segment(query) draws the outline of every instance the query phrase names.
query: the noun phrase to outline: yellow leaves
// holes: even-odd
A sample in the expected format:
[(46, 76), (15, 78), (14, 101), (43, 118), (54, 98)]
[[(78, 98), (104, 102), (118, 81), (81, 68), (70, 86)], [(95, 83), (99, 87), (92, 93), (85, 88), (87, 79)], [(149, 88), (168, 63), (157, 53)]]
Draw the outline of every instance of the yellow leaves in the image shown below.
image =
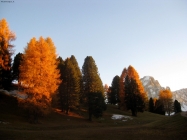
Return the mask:
[(132, 67), (131, 65), (129, 66), (127, 72), (128, 70), (128, 75), (129, 77), (134, 79), (136, 82), (138, 86), (139, 93), (141, 96), (142, 97), (146, 100), (148, 100), (148, 98), (143, 86), (141, 81), (140, 80), (138, 73), (134, 68), (135, 67)]
[(128, 68), (128, 75), (130, 78), (139, 79), (139, 75), (138, 74), (134, 68), (133, 66), (132, 68), (131, 64)]
[(41, 36), (37, 42), (36, 38), (32, 38), (25, 49), (24, 56), (24, 58), (21, 64), (20, 69), (20, 79), (19, 79), (22, 84), (23, 85), (27, 85), (27, 89), (25, 89), (25, 92), (29, 92), (28, 93), (45, 95), (46, 98), (50, 100), (50, 95), (56, 91), (60, 82), (59, 78), (60, 74), (59, 75), (59, 70), (57, 70), (56, 55), (55, 47), (51, 39), (50, 38), (44, 39)]
[(20, 74), (19, 81), (24, 89), (24, 93), (28, 94), (28, 98), (25, 100), (24, 107), (27, 110), (33, 115), (37, 114), (36, 116), (38, 115), (47, 114), (49, 110), (51, 101), (51, 94), (53, 94), (57, 89), (61, 81), (59, 80), (60, 74), (59, 75), (59, 70), (57, 70), (56, 53), (55, 47), (51, 39), (45, 39), (41, 37), (37, 41), (36, 38), (32, 38), (26, 47), (23, 55), (23, 59), (20, 66)]
[(163, 89), (165, 90), (161, 90), (159, 96), (159, 98), (164, 106), (164, 110), (168, 113), (169, 117), (172, 110), (173, 110), (173, 106), (172, 93), (169, 89)]
[[(1, 19), (3, 20), (0, 20), (0, 38), (1, 36), (0, 40), (1, 42), (4, 38), (5, 42), (8, 42), (14, 40), (16, 37), (15, 33), (12, 32), (9, 28), (8, 24), (5, 19)], [(6, 44), (6, 47), (9, 47), (7, 45), (9, 44)]]
[(166, 90), (161, 90), (159, 96), (160, 99), (171, 99), (172, 98), (172, 94), (170, 90), (168, 89), (164, 89)]

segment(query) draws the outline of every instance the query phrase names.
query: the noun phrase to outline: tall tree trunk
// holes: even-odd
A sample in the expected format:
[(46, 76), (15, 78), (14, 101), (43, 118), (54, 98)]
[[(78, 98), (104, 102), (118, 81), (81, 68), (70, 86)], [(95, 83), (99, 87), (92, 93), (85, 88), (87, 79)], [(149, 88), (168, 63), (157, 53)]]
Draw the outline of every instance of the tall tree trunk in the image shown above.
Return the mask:
[(137, 111), (135, 109), (131, 109), (132, 115), (133, 116), (137, 116)]

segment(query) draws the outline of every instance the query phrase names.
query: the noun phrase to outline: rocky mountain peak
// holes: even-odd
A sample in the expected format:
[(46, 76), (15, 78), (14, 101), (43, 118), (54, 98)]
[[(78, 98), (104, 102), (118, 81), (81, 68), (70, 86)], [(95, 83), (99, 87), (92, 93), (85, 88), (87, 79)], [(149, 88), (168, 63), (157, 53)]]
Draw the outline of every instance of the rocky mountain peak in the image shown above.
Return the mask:
[(163, 89), (163, 87), (161, 87), (161, 86), (157, 80), (156, 80), (151, 76), (144, 76), (144, 77), (140, 79), (144, 87), (144, 88), (148, 95), (148, 98), (152, 98), (150, 97), (154, 98), (158, 98), (159, 93), (161, 89)]
[[(165, 89), (170, 89), (170, 87), (165, 87), (167, 88), (162, 87), (157, 80), (156, 80), (151, 76), (144, 76), (144, 77), (140, 79), (144, 87), (144, 89), (147, 93), (148, 94), (148, 98), (159, 98), (159, 94), (160, 90)], [(186, 111), (187, 109), (187, 88), (183, 88), (185, 89), (182, 89), (175, 91), (172, 92), (173, 96), (173, 100), (175, 100), (175, 99), (179, 101), (181, 104), (182, 110)]]

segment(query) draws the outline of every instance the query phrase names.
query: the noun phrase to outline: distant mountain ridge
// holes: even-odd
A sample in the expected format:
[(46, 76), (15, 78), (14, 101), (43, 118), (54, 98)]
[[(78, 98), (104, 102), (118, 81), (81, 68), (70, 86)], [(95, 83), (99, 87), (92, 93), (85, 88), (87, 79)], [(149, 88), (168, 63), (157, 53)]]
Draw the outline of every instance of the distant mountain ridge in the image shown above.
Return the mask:
[[(165, 88), (160, 85), (158, 81), (156, 80), (151, 76), (144, 76), (144, 77), (140, 79), (144, 87), (144, 88), (148, 95), (148, 98), (158, 98), (159, 96), (159, 94), (160, 90), (165, 89)], [(171, 92), (173, 93), (173, 97), (174, 101), (175, 99), (179, 101), (180, 102), (182, 107), (183, 107), (183, 110), (187, 110), (187, 88), (182, 89)], [(171, 89), (169, 87), (165, 87), (167, 88)]]
[(173, 98), (178, 100), (179, 102), (183, 102), (183, 104), (187, 106), (187, 88), (182, 88), (184, 89), (177, 90), (173, 92)]
[(165, 88), (161, 87), (161, 86), (157, 80), (156, 80), (151, 76), (144, 76), (144, 77), (140, 79), (144, 87), (144, 88), (148, 95), (148, 98), (152, 98), (150, 97), (154, 98), (158, 98), (160, 90)]

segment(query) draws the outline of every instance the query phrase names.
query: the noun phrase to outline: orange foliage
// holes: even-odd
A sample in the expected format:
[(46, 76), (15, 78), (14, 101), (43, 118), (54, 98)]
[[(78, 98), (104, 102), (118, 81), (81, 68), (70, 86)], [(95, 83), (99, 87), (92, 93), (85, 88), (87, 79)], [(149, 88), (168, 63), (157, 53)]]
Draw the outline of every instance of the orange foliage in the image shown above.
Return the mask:
[(15, 33), (10, 30), (7, 22), (6, 19), (2, 19), (1, 21), (0, 19), (0, 41), (1, 43), (4, 39), (4, 43), (6, 43), (2, 46), (5, 47), (2, 49), (6, 50), (9, 46), (10, 47), (8, 43), (11, 41), (15, 40), (16, 36)]
[(153, 98), (153, 101), (155, 107), (156, 102), (158, 99), (157, 98)]
[(119, 97), (120, 103), (119, 104), (119, 108), (122, 106), (124, 106), (124, 98), (125, 94), (124, 85), (124, 80), (127, 75), (127, 70), (128, 69), (124, 68), (120, 77), (119, 86), (120, 86), (119, 89)]
[(23, 60), (21, 63), (20, 70), (20, 74), (19, 79), (20, 83), (24, 88), (24, 92), (29, 95), (28, 96), (27, 100), (25, 102), (25, 108), (32, 110), (30, 105), (29, 107), (28, 104), (33, 104), (33, 109), (35, 113), (37, 112), (40, 114), (46, 114), (46, 110), (50, 107), (51, 99), (51, 94), (52, 94), (57, 90), (58, 86), (60, 83), (59, 77), (60, 77), (59, 71), (57, 68), (57, 63), (56, 59), (57, 57), (56, 53), (56, 49), (51, 39), (50, 38), (44, 39), (41, 36), (37, 42), (36, 38), (32, 38), (30, 42), (28, 44), (23, 55)]
[(0, 20), (0, 66), (5, 70), (10, 70), (10, 68), (11, 68), (9, 64), (10, 62), (10, 56), (13, 52), (12, 49), (13, 47), (14, 46), (9, 43), (14, 40), (15, 40), (16, 36), (15, 35), (9, 28), (7, 21), (5, 19), (1, 19), (3, 20)]
[(139, 76), (136, 70), (130, 65), (128, 68), (128, 74), (129, 78), (133, 78), (135, 80), (138, 85), (139, 94), (140, 94), (143, 99), (147, 102), (148, 100), (148, 98), (143, 86), (141, 81), (140, 80)]
[(173, 111), (173, 107), (172, 92), (168, 89), (163, 89), (165, 90), (161, 90), (159, 96), (159, 98), (164, 106), (164, 109), (168, 114), (170, 117), (170, 113)]
[(172, 94), (170, 90), (168, 89), (164, 89), (166, 90), (161, 90), (159, 96), (160, 99), (165, 99), (163, 100), (168, 99), (172, 99)]

